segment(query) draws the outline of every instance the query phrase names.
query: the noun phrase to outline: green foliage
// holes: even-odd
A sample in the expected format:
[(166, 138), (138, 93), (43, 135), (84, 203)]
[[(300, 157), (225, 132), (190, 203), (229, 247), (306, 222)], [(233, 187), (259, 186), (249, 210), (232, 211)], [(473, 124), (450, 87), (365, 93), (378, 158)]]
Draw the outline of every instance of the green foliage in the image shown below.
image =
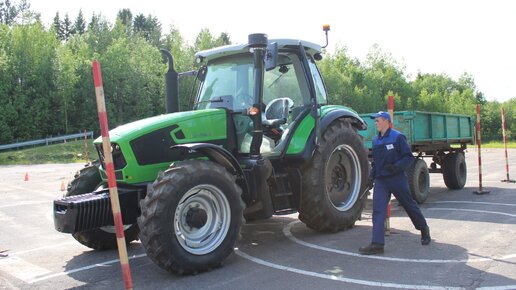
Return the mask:
[(74, 34), (84, 34), (86, 30), (86, 22), (83, 15), (82, 10), (79, 10), (79, 13), (73, 25), (73, 27), (71, 33)]
[(139, 14), (134, 18), (133, 25), (133, 30), (134, 34), (143, 36), (142, 37), (146, 40), (153, 45), (159, 47), (161, 43), (160, 44), (161, 36), (161, 24), (155, 16), (149, 15), (146, 18), (143, 14)]
[[(101, 14), (93, 14), (87, 22), (81, 10), (73, 23), (67, 14), (62, 20), (58, 13), (49, 28), (45, 28), (30, 11), (26, 1), (0, 1), (0, 40), (0, 144), (43, 138), (47, 136), (74, 133), (85, 129), (99, 131), (91, 67), (92, 60), (98, 59), (102, 67), (104, 89), (111, 128), (134, 120), (165, 113), (165, 98), (164, 77), (167, 67), (158, 49), (164, 48), (172, 52), (176, 71), (181, 72), (200, 69), (194, 58), (195, 52), (231, 43), (230, 35), (224, 32), (217, 36), (212, 34), (208, 28), (200, 30), (193, 44), (188, 44), (177, 28), (172, 26), (164, 33), (158, 19), (152, 15), (134, 14), (128, 9), (118, 11), (116, 23), (112, 24)], [(405, 68), (394, 60), (391, 55), (374, 46), (363, 62), (348, 55), (346, 47), (339, 47), (333, 52), (325, 52), (324, 57), (318, 64), (325, 81), (330, 103), (349, 106), (361, 113), (373, 112), (387, 109), (387, 96), (395, 96), (395, 110), (410, 110), (433, 111), (474, 115), (477, 102), (482, 104), (482, 130), (483, 140), (502, 140), (500, 107), (505, 107), (507, 135), (508, 140), (516, 140), (516, 97), (502, 104), (497, 102), (487, 102), (481, 92), (477, 90), (473, 77), (465, 73), (457, 81), (444, 74), (432, 74), (420, 73), (413, 79), (406, 75)], [(181, 78), (180, 83), (180, 110), (188, 110), (192, 108), (196, 84), (193, 78)], [(16, 23), (22, 14), (26, 14), (22, 25)]]
[(18, 19), (22, 18), (23, 13), (29, 12), (30, 4), (25, 0), (21, 0), (17, 3), (13, 3), (16, 1), (4, 0), (0, 2), (0, 24), (11, 25), (17, 22)]

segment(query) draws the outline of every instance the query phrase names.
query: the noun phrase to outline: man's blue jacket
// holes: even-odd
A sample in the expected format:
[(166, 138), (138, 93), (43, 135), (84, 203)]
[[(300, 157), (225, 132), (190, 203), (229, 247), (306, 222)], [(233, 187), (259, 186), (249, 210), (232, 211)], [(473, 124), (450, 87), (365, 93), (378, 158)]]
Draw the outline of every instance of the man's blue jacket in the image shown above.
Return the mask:
[(370, 172), (370, 177), (377, 178), (384, 178), (398, 174), (404, 171), (415, 161), (405, 136), (398, 131), (392, 128), (387, 130), (384, 136), (381, 136), (380, 133), (373, 138), (373, 155), (372, 168)]

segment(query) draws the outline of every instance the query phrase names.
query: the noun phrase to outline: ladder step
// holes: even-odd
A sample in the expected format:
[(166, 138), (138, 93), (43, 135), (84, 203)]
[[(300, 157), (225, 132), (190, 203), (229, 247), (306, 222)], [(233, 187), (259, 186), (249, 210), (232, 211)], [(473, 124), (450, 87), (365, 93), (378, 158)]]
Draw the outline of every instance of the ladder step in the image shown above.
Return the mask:
[(281, 192), (277, 193), (274, 193), (274, 197), (292, 196), (293, 194), (293, 192)]

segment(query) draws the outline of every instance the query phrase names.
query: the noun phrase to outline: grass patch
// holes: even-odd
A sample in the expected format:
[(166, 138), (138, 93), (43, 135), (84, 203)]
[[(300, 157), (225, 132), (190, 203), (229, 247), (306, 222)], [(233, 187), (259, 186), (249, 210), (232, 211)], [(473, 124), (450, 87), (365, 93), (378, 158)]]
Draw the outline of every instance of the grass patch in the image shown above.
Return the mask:
[[(504, 148), (504, 142), (492, 141), (491, 142), (483, 143), (481, 145), (482, 148)], [(510, 141), (508, 142), (507, 143), (507, 148), (516, 148), (516, 141)]]
[[(85, 163), (86, 161), (84, 140), (72, 141), (65, 143), (61, 143), (44, 146), (35, 147), (18, 150), (6, 151), (0, 152), (0, 165), (34, 164), (59, 163)], [(98, 158), (98, 155), (92, 143), (91, 139), (87, 140), (88, 148), (88, 156), (90, 160)]]

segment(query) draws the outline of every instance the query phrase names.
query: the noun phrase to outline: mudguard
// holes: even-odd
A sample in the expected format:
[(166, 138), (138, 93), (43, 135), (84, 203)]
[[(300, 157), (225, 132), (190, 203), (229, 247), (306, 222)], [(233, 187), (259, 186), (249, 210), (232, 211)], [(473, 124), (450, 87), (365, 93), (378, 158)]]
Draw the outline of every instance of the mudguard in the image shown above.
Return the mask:
[(339, 118), (347, 117), (349, 118), (350, 117), (356, 121), (352, 124), (359, 130), (366, 130), (367, 128), (367, 123), (356, 113), (350, 110), (348, 110), (344, 108), (337, 108), (339, 109), (334, 109), (322, 116), (322, 118), (320, 122), (320, 130), (323, 131), (335, 120)]
[(239, 179), (245, 181), (239, 184), (245, 188), (242, 188), (244, 192), (249, 192), (248, 187), (245, 175), (239, 163), (231, 153), (227, 150), (220, 146), (209, 143), (191, 143), (187, 144), (184, 144), (172, 146), (171, 149), (172, 151), (176, 151), (182, 159), (187, 159), (191, 156), (198, 156), (199, 154), (206, 157), (211, 161), (215, 162), (221, 165), (227, 169), (230, 173), (235, 175)]

